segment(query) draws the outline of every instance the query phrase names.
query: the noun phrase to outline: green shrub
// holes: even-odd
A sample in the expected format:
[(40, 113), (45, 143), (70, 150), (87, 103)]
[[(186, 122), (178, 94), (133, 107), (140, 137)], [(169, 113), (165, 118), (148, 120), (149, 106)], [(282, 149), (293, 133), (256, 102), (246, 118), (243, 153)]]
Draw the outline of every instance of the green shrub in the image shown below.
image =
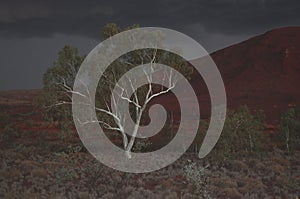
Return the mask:
[(8, 113), (4, 110), (0, 110), (0, 129), (4, 129), (5, 127), (11, 123), (11, 119)]
[(132, 151), (135, 152), (147, 152), (150, 148), (150, 147), (152, 144), (152, 142), (147, 139), (137, 139), (135, 143), (134, 144)]
[(197, 134), (194, 139), (193, 143), (192, 144), (189, 148), (187, 152), (194, 153), (198, 154), (200, 149), (205, 136), (208, 129), (209, 124), (208, 121), (204, 120), (200, 120), (199, 127)]
[(281, 115), (280, 125), (279, 140), (284, 143), (286, 149), (289, 153), (297, 149), (298, 151), (300, 148), (300, 109), (298, 108), (290, 108)]
[(0, 140), (7, 141), (15, 138), (19, 136), (19, 132), (16, 130), (15, 125), (10, 116), (5, 110), (1, 110), (0, 113)]
[(72, 118), (71, 104), (71, 100), (72, 94), (70, 91), (73, 86), (74, 81), (78, 70), (82, 62), (85, 57), (80, 55), (78, 49), (70, 46), (66, 45), (59, 51), (57, 59), (51, 67), (47, 69), (43, 77), (43, 82), (44, 86), (42, 95), (41, 95), (34, 99), (35, 108), (39, 110), (45, 120), (51, 123), (59, 124), (59, 127), (61, 131), (61, 139), (65, 139), (70, 137), (74, 126)]
[(227, 116), (221, 136), (213, 152), (214, 156), (223, 160), (235, 155), (235, 154), (261, 152), (266, 149), (267, 141), (267, 137), (262, 131), (264, 127), (263, 123), (264, 121), (264, 116), (263, 111), (259, 111), (255, 114), (251, 114), (251, 113), (247, 106), (243, 106), (238, 109), (233, 111), (228, 111)]
[(73, 169), (71, 169), (63, 167), (59, 169), (56, 174), (56, 179), (59, 184), (64, 183), (68, 181), (71, 181), (78, 177), (76, 171)]

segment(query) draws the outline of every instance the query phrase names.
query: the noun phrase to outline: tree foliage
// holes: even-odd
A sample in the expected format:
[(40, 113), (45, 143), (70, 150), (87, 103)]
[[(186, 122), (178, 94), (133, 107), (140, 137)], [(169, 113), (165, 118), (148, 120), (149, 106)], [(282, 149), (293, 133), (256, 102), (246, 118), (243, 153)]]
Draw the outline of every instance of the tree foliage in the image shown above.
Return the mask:
[[(103, 127), (111, 131), (111, 129), (120, 131), (123, 141), (123, 146), (129, 150), (132, 146), (132, 138), (134, 138), (137, 129), (134, 126), (130, 141), (127, 141), (125, 133), (123, 130), (124, 125), (119, 122), (115, 122), (116, 117), (113, 117), (104, 110), (109, 110), (112, 108), (108, 106), (112, 97), (113, 91), (119, 79), (131, 69), (137, 66), (150, 63), (149, 69), (152, 70), (154, 65), (157, 63), (163, 64), (169, 66), (183, 74), (187, 78), (192, 74), (193, 70), (191, 66), (189, 66), (185, 60), (176, 54), (157, 48), (152, 48), (150, 49), (143, 49), (132, 51), (123, 55), (117, 59), (109, 66), (101, 77), (99, 81), (96, 96), (96, 105), (101, 111), (97, 112), (97, 116), (101, 122)], [(138, 125), (142, 124), (143, 120), (141, 116), (148, 112), (147, 99), (151, 99), (150, 95), (157, 94), (163, 94), (161, 85), (158, 85), (150, 83), (137, 89), (132, 96), (125, 96), (129, 102), (129, 111), (134, 122)], [(120, 32), (131, 29), (139, 27), (136, 25), (123, 29), (118, 27), (114, 24), (109, 24), (104, 27), (103, 37), (108, 38)], [(158, 43), (162, 43), (163, 37), (159, 32), (145, 33), (147, 34), (155, 34)], [(148, 80), (152, 79), (149, 75)]]
[[(118, 58), (105, 70), (98, 83), (95, 105), (98, 109), (95, 110), (107, 110), (105, 111), (98, 111), (97, 115), (99, 119), (99, 124), (108, 130), (117, 128), (107, 128), (110, 127), (116, 127), (119, 125), (115, 123), (115, 119), (111, 114), (107, 114), (107, 111), (110, 111), (110, 104), (112, 95), (112, 91), (119, 79), (128, 71), (136, 66), (149, 63), (153, 64), (160, 63), (171, 67), (179, 72), (188, 78), (189, 78), (193, 71), (193, 68), (181, 57), (173, 53), (159, 49), (152, 48), (154, 49), (143, 49), (130, 52)], [(58, 53), (58, 57), (53, 66), (48, 69), (44, 76), (44, 89), (45, 93), (44, 98), (44, 107), (46, 108), (45, 117), (52, 121), (71, 121), (71, 107), (65, 105), (71, 104), (72, 90), (75, 78), (81, 64), (86, 56), (80, 56), (77, 48), (66, 46)], [(151, 90), (148, 84), (137, 89), (136, 94), (137, 101), (142, 104), (146, 102), (146, 97), (149, 93), (152, 94), (162, 89), (162, 86), (149, 83), (151, 84)], [(123, 31), (139, 27), (137, 24), (123, 29), (112, 23), (110, 23), (103, 27), (103, 38), (107, 39)], [(137, 107), (135, 103), (130, 103), (129, 107), (132, 118), (136, 123), (140, 124), (140, 118), (141, 114), (135, 114), (138, 113), (147, 112), (147, 108), (143, 109)], [(134, 101), (134, 94), (127, 99), (129, 101)], [(165, 39), (159, 34), (157, 34), (159, 41)], [(69, 129), (67, 124), (65, 126), (65, 130)]]
[(289, 153), (295, 150), (296, 149), (300, 150), (300, 108), (291, 108), (281, 114), (280, 128), (280, 132), (279, 136), (281, 140), (285, 143), (285, 147), (286, 149)]
[(235, 154), (247, 152), (247, 153), (256, 152), (260, 152), (266, 147), (267, 141), (267, 137), (263, 134), (264, 122), (264, 115), (262, 111), (258, 111), (255, 115), (251, 113), (247, 106), (243, 106), (236, 110), (229, 110), (227, 114), (226, 120), (224, 126), (221, 136), (214, 150), (214, 155), (218, 156), (218, 158), (224, 159), (229, 158)]
[(63, 87), (66, 86), (72, 88), (74, 83), (75, 78), (78, 70), (81, 64), (85, 57), (86, 56), (80, 56), (77, 48), (66, 45), (58, 52), (58, 58), (54, 63), (52, 67), (48, 68), (43, 78), (44, 90), (44, 95), (42, 100), (46, 111), (44, 110), (45, 118), (51, 121), (56, 121), (69, 120), (71, 115), (70, 106), (60, 106), (63, 101), (69, 101), (71, 98), (71, 93), (65, 93)]

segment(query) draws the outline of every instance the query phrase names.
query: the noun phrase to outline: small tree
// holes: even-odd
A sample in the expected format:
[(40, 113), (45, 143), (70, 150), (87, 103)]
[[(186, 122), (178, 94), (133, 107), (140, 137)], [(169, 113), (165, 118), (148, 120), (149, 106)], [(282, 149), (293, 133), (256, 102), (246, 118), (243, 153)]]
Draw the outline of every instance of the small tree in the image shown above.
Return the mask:
[(220, 138), (218, 142), (214, 153), (222, 159), (227, 158), (234, 154), (238, 152), (256, 152), (262, 150), (265, 144), (264, 142), (266, 138), (262, 133), (263, 127), (264, 115), (262, 111), (260, 111), (253, 115), (250, 111), (247, 106), (243, 106), (235, 111), (230, 111), (228, 112), (224, 127)]
[(53, 66), (48, 69), (44, 75), (43, 79), (44, 89), (43, 95), (37, 101), (37, 105), (42, 107), (42, 112), (45, 119), (51, 122), (59, 122), (60, 127), (63, 132), (62, 137), (65, 138), (66, 134), (69, 134), (70, 130), (70, 126), (73, 126), (71, 111), (71, 106), (61, 106), (59, 105), (71, 104), (70, 101), (73, 94), (69, 92), (65, 92), (65, 87), (72, 88), (78, 70), (85, 56), (80, 56), (77, 48), (66, 45), (58, 53), (58, 57)]
[(280, 126), (280, 139), (284, 141), (286, 149), (289, 153), (294, 150), (296, 149), (300, 149), (300, 113), (299, 108), (291, 108), (286, 111), (287, 112), (282, 113), (281, 117)]
[[(139, 127), (142, 123), (142, 117), (147, 111), (151, 100), (159, 96), (170, 92), (176, 85), (177, 81), (179, 81), (178, 77), (174, 71), (176, 70), (188, 77), (192, 74), (193, 70), (191, 66), (188, 66), (187, 62), (178, 55), (155, 48), (151, 49), (145, 49), (133, 51), (121, 56), (116, 60), (104, 71), (99, 81), (96, 95), (95, 108), (97, 115), (97, 121), (82, 121), (83, 123), (88, 122), (98, 122), (103, 128), (107, 130), (119, 132), (122, 138), (123, 143), (123, 147), (126, 153), (127, 157), (131, 158), (131, 151), (134, 145), (135, 138), (138, 133)], [(46, 73), (44, 77), (44, 81), (46, 93), (51, 96), (47, 107), (52, 108), (67, 104), (72, 104), (71, 95), (74, 94), (73, 87), (75, 76), (84, 57), (79, 56), (77, 50), (66, 46), (59, 54), (58, 61)], [(125, 73), (134, 67), (148, 63), (148, 67), (143, 67), (143, 72), (147, 80), (147, 84), (135, 90), (133, 88), (138, 77), (132, 77), (126, 74), (126, 81), (131, 91), (130, 95), (124, 85), (119, 84), (118, 81)], [(158, 71), (162, 76), (161, 81), (167, 84), (167, 88), (153, 83), (153, 76), (157, 63), (159, 63), (173, 67), (175, 69)], [(128, 119), (124, 114), (123, 110), (119, 110), (119, 103), (128, 102), (131, 116), (135, 123), (130, 133), (126, 132), (125, 124)], [(107, 24), (103, 30), (103, 37), (106, 39), (122, 31), (138, 27), (137, 25), (122, 29), (115, 24)], [(71, 113), (70, 107), (65, 109), (60, 107), (59, 112), (55, 112), (55, 119), (62, 120), (61, 114), (69, 118)], [(159, 40), (163, 39), (157, 34)]]

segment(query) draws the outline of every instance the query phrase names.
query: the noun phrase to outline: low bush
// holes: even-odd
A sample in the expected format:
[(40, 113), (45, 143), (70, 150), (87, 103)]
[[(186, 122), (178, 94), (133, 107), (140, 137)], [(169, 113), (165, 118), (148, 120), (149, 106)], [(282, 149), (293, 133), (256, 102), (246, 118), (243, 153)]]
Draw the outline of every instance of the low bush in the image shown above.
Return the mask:
[(204, 167), (201, 166), (196, 164), (196, 163), (189, 160), (188, 164), (184, 166), (184, 174), (187, 180), (194, 184), (196, 188), (195, 194), (196, 194), (198, 198), (211, 198), (211, 197), (208, 190), (208, 186), (209, 180), (207, 167), (208, 169), (209, 165), (208, 165)]
[(0, 108), (0, 129), (3, 129), (11, 123), (11, 119), (8, 113), (4, 110), (1, 110)]
[(151, 148), (152, 142), (148, 139), (137, 139), (135, 143), (134, 144), (132, 151), (135, 152), (139, 153), (140, 151), (140, 153), (143, 152), (149, 152), (150, 146)]
[(6, 141), (10, 140), (19, 136), (19, 133), (15, 127), (15, 125), (10, 116), (5, 110), (1, 110), (0, 113), (0, 140), (5, 141)]

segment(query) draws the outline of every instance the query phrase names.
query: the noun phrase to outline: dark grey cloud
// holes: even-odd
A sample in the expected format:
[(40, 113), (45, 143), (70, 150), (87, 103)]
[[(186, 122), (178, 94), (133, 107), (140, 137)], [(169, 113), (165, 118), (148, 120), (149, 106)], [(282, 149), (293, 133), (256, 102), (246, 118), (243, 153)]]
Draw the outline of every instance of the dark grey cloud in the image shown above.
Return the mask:
[(84, 54), (89, 52), (99, 41), (83, 37), (77, 36), (70, 37), (63, 34), (56, 34), (52, 37), (40, 38), (39, 37), (10, 39), (0, 38), (0, 90), (17, 89), (40, 88), (42, 85), (42, 79), (46, 69), (52, 65), (57, 56), (57, 52), (66, 44), (70, 44), (74, 46), (80, 47), (80, 52)]
[(56, 57), (57, 52), (63, 45), (68, 44), (78, 47), (82, 53), (88, 53), (101, 39), (101, 29), (107, 22), (114, 22), (123, 27), (138, 23), (142, 26), (157, 26), (175, 29), (184, 33), (194, 38), (210, 52), (238, 42), (271, 29), (285, 26), (300, 25), (300, 0), (174, 0), (90, 0), (86, 1), (78, 0), (0, 0), (0, 90), (7, 89), (32, 88), (41, 87), (42, 76), (47, 67), (51, 66)]
[(0, 34), (7, 36), (21, 36), (25, 37), (44, 36), (50, 36), (55, 33), (61, 33), (85, 36), (99, 38), (102, 26), (108, 22), (116, 22), (124, 26), (139, 22), (143, 26), (163, 26), (177, 29), (182, 31), (188, 26), (199, 26), (199, 24), (208, 32), (228, 34), (249, 34), (277, 26), (296, 25), (300, 24), (300, 0), (194, 0), (185, 1), (179, 0), (162, 0), (158, 1), (154, 0), (148, 1), (135, 0), (119, 1), (114, 0), (110, 1), (92, 0), (87, 1), (77, 0), (53, 1), (49, 0), (45, 1), (33, 0), (0, 1)]

